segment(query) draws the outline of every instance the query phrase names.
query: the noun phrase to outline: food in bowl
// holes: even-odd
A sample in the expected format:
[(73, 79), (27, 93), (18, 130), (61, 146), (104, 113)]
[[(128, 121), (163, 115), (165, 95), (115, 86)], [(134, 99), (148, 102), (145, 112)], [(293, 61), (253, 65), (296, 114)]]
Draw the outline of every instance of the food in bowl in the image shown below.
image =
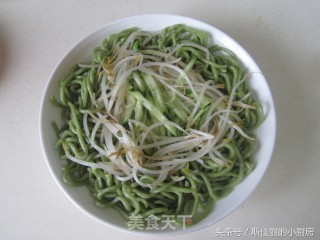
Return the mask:
[(253, 95), (247, 83), (251, 75), (232, 51), (216, 44), (209, 44), (210, 38), (206, 32), (181, 24), (176, 24), (155, 32), (144, 31), (137, 28), (130, 28), (106, 37), (100, 46), (94, 49), (90, 61), (79, 63), (72, 68), (69, 74), (60, 81), (60, 99), (52, 98), (52, 102), (63, 111), (64, 124), (60, 126), (54, 125), (57, 135), (55, 147), (61, 157), (66, 163), (62, 170), (64, 183), (73, 186), (86, 185), (93, 197), (95, 204), (101, 207), (113, 207), (129, 220), (131, 216), (153, 217), (158, 220), (163, 216), (171, 215), (178, 224), (182, 224), (180, 216), (188, 216), (188, 223), (195, 224), (209, 213), (214, 203), (227, 194), (253, 170), (255, 164), (252, 157), (255, 151), (254, 131), (261, 123), (264, 117), (262, 105)]
[[(175, 216), (178, 223), (187, 223), (188, 227), (185, 233), (210, 225), (230, 213), (244, 201), (257, 185), (264, 173), (270, 160), (274, 142), (275, 132), (274, 108), (270, 91), (263, 76), (253, 60), (236, 42), (216, 28), (196, 20), (174, 15), (159, 15), (155, 14), (131, 17), (117, 21), (93, 33), (79, 43), (68, 52), (54, 70), (46, 88), (41, 107), (41, 142), (49, 167), (57, 182), (69, 198), (81, 209), (97, 220), (110, 226), (127, 229), (126, 222), (107, 205), (112, 205), (130, 220), (135, 216), (143, 216), (145, 220), (147, 205), (154, 206), (155, 212), (149, 212), (151, 217)], [(95, 49), (89, 61), (83, 61), (105, 36), (116, 37), (121, 31), (123, 45), (136, 30), (120, 31), (137, 25), (144, 34), (149, 34), (150, 47), (153, 53), (158, 52), (154, 38), (159, 37), (166, 27), (183, 22), (189, 26), (178, 25), (205, 37), (190, 39), (170, 47), (170, 41), (162, 43), (166, 48), (161, 55), (140, 59), (144, 47), (141, 38), (128, 44), (133, 55), (125, 55), (124, 58), (132, 57), (118, 64), (117, 76), (126, 72), (126, 68), (121, 64), (130, 63), (133, 68), (138, 67), (141, 61), (144, 72), (140, 69), (131, 70), (128, 83), (121, 78), (125, 83), (131, 85), (128, 96), (134, 97), (135, 105), (123, 104), (120, 95), (127, 100), (127, 95), (117, 94), (110, 95), (113, 85), (101, 84), (103, 78), (106, 84), (110, 77), (116, 82), (116, 72), (108, 66), (116, 66), (114, 61), (95, 61), (100, 57), (110, 57), (116, 52), (106, 53), (107, 44)], [(218, 65), (225, 65), (223, 58), (235, 59), (238, 63), (241, 77), (237, 87), (227, 87), (224, 82), (214, 83), (209, 73), (214, 70), (217, 65), (211, 66), (211, 54)], [(232, 164), (229, 158), (234, 155), (230, 147), (232, 134), (244, 137), (244, 142), (252, 143), (252, 156), (245, 160), (243, 165)], [(263, 124), (255, 130), (253, 125), (244, 129), (239, 124), (230, 124), (231, 115), (254, 112), (258, 115), (257, 125), (261, 122), (263, 114), (261, 104), (264, 111)], [(219, 170), (228, 167), (233, 169), (223, 177), (234, 177), (239, 173), (233, 187), (221, 176), (216, 178), (216, 182), (227, 185), (224, 190), (222, 186), (213, 187), (214, 180), (205, 176), (211, 171), (206, 164), (213, 154), (213, 165), (209, 167)], [(118, 161), (128, 164), (133, 155), (137, 161), (131, 166), (132, 178), (118, 166)], [(221, 133), (220, 140), (217, 138), (219, 131), (208, 132), (211, 128), (221, 123), (228, 129), (230, 139)], [(127, 123), (116, 116), (115, 105), (121, 111), (133, 111)], [(236, 91), (244, 86), (245, 91), (249, 91), (243, 100), (252, 99), (253, 103), (238, 100)], [(108, 102), (112, 100), (111, 114), (107, 113), (108, 106), (98, 87), (105, 87)], [(52, 95), (56, 96), (55, 104), (62, 108), (63, 122), (58, 114), (58, 109), (51, 104), (48, 99)], [(162, 112), (161, 99), (154, 99), (160, 95), (147, 84), (155, 82), (167, 112)], [(213, 122), (209, 123), (207, 131), (200, 129), (205, 124), (210, 109), (212, 118), (221, 117)], [(88, 72), (92, 75), (92, 71), (97, 71), (94, 85), (88, 85)], [(107, 208), (102, 210), (94, 205), (85, 186), (89, 187), (98, 206)], [(56, 121), (57, 137), (49, 126), (52, 120)], [(166, 36), (172, 39), (171, 43), (178, 42), (173, 30)], [(208, 156), (202, 155), (214, 141), (217, 141)], [(58, 80), (61, 76), (62, 95), (58, 96)], [(89, 154), (94, 155), (93, 159), (82, 158), (85, 154), (85, 148)], [(115, 147), (111, 152), (108, 148), (106, 138)], [(67, 71), (74, 63), (78, 63), (74, 68), (67, 77)], [(127, 137), (139, 141), (134, 147)], [(132, 199), (130, 195), (137, 195), (138, 191), (145, 194)], [(200, 154), (198, 159), (187, 158), (189, 153), (194, 157)], [(207, 103), (208, 97), (217, 104)], [(111, 137), (103, 135), (109, 129)], [(174, 215), (174, 206), (177, 213), (180, 208), (180, 215)], [(161, 234), (165, 234), (167, 229), (161, 228)], [(59, 151), (54, 152), (54, 141)], [(182, 163), (181, 168), (173, 166), (178, 163)], [(135, 211), (140, 205), (140, 212), (136, 215)], [(106, 184), (110, 184), (116, 188), (108, 188)], [(57, 152), (64, 160), (60, 162)], [(168, 215), (164, 215), (165, 209), (169, 210)], [(225, 68), (227, 75), (231, 68)], [(89, 108), (90, 104), (99, 108)], [(63, 178), (61, 169), (64, 163)], [(82, 185), (77, 188), (69, 185)], [(154, 199), (155, 194), (162, 198)], [(152, 82), (144, 80), (151, 77)], [(204, 75), (196, 72), (202, 70)], [(182, 232), (177, 229), (174, 234)], [(66, 79), (73, 75), (74, 79)], [(208, 39), (205, 45), (203, 39)], [(117, 203), (116, 196), (120, 196)]]

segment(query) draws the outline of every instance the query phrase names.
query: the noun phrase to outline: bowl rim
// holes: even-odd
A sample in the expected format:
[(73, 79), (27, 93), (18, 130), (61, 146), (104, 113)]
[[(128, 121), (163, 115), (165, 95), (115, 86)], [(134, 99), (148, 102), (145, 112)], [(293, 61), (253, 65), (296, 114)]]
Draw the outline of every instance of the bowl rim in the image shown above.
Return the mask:
[[(39, 119), (39, 132), (42, 151), (46, 161), (49, 170), (55, 181), (66, 197), (79, 209), (88, 216), (97, 221), (109, 227), (129, 234), (142, 235), (164, 236), (188, 234), (188, 233), (200, 230), (216, 223), (220, 221), (229, 215), (234, 211), (242, 204), (246, 201), (260, 183), (271, 161), (276, 138), (276, 122), (275, 107), (270, 89), (261, 71), (252, 57), (241, 45), (228, 35), (216, 27), (202, 21), (181, 15), (169, 14), (158, 14), (147, 14), (135, 15), (115, 20), (105, 24), (90, 32), (83, 37), (69, 48), (58, 61), (47, 80), (41, 99)], [(45, 113), (45, 100), (50, 87), (50, 84), (57, 70), (70, 53), (74, 51), (80, 44), (93, 35), (122, 22), (130, 21), (142, 18), (157, 18), (161, 19), (166, 17), (177, 18), (181, 22), (192, 22), (213, 30), (222, 34), (230, 40), (234, 42), (240, 50), (247, 54), (251, 61), (260, 72), (266, 84), (267, 90), (269, 91), (271, 108), (269, 114), (271, 114), (272, 122), (274, 127), (271, 131), (272, 139), (269, 140), (270, 148), (271, 149), (262, 170), (262, 174), (260, 174), (252, 185), (251, 190), (246, 193), (242, 200), (227, 211), (213, 222), (209, 222), (206, 224), (197, 224), (190, 228), (182, 229), (174, 231), (156, 231), (158, 232), (150, 231), (133, 231), (122, 227), (99, 218), (89, 211), (81, 206), (79, 204), (66, 190), (59, 180), (57, 175), (54, 172), (51, 164), (50, 163), (50, 158), (44, 143), (45, 136), (43, 131), (44, 127), (43, 117)]]

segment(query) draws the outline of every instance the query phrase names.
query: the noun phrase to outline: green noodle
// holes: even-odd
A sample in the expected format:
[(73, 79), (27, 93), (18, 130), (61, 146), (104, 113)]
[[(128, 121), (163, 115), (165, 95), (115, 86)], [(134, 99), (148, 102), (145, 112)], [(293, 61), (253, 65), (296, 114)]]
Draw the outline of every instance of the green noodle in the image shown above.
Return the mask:
[[(128, 75), (126, 80), (126, 105), (121, 107), (122, 114), (115, 117), (130, 133), (129, 119), (134, 119), (148, 126), (160, 121), (172, 121), (185, 129), (190, 128), (199, 129), (205, 122), (211, 106), (217, 101), (221, 101), (211, 114), (220, 110), (226, 105), (234, 89), (233, 102), (230, 111), (230, 118), (235, 125), (239, 126), (246, 135), (252, 135), (252, 131), (257, 128), (263, 119), (263, 110), (261, 105), (251, 94), (247, 82), (241, 80), (247, 77), (246, 70), (232, 51), (217, 45), (208, 45), (209, 38), (207, 33), (184, 25), (174, 25), (155, 33), (142, 32), (135, 28), (125, 30), (117, 34), (113, 34), (104, 39), (101, 45), (94, 49), (91, 62), (86, 65), (77, 65), (72, 68), (68, 76), (62, 79), (60, 87), (60, 100), (52, 99), (53, 104), (61, 108), (65, 125), (61, 127), (54, 125), (58, 138), (55, 146), (61, 158), (66, 161), (63, 171), (63, 181), (70, 186), (88, 186), (96, 205), (102, 208), (113, 207), (128, 219), (130, 215), (156, 216), (173, 215), (177, 218), (178, 214), (192, 215), (192, 222), (196, 223), (205, 217), (211, 210), (215, 202), (227, 194), (247, 175), (254, 169), (253, 157), (256, 142), (237, 131), (232, 134), (232, 139), (228, 139), (232, 127), (227, 128), (217, 145), (221, 144), (216, 156), (217, 161), (207, 154), (201, 157), (201, 161), (193, 161), (186, 163), (172, 174), (182, 180), (175, 180), (169, 175), (155, 186), (149, 188), (137, 183), (134, 178), (123, 181), (113, 174), (102, 169), (86, 166), (72, 161), (66, 153), (87, 163), (110, 162), (110, 156), (99, 155), (96, 149), (91, 146), (90, 138), (85, 132), (83, 122), (84, 114), (89, 111), (94, 116), (99, 113), (107, 114), (102, 98), (103, 92), (101, 84), (108, 84), (109, 79), (103, 77), (108, 68), (114, 54), (133, 34), (137, 33), (126, 49), (151, 56), (165, 62), (165, 57), (158, 56), (157, 51), (168, 55), (175, 49), (171, 57), (180, 61), (181, 65), (177, 62), (171, 63), (186, 73), (198, 74), (205, 80), (212, 80), (219, 91), (226, 98), (216, 99), (203, 98), (203, 103), (195, 113), (191, 123), (187, 121), (193, 109), (187, 101), (167, 89), (150, 74), (137, 70)], [(174, 126), (165, 124), (153, 129), (152, 134), (146, 135), (146, 143), (151, 144), (153, 135), (176, 137), (182, 136), (182, 132)], [(143, 184), (152, 184), (158, 178), (151, 174), (138, 173), (138, 177)], [(88, 114), (88, 127), (91, 133), (94, 129), (96, 119)], [(196, 100), (191, 89), (186, 88), (180, 92), (191, 99)], [(94, 138), (96, 142), (100, 142), (104, 132), (99, 127)], [(142, 152), (147, 156), (152, 156), (157, 149), (149, 148)], [(143, 127), (135, 125), (136, 135), (143, 134)], [(176, 78), (176, 85), (182, 84), (185, 79), (181, 75)], [(209, 55), (198, 47), (191, 44), (208, 48)], [(217, 122), (225, 112), (216, 115)], [(152, 70), (160, 68), (156, 66), (150, 66)], [(150, 167), (151, 170), (160, 169)]]

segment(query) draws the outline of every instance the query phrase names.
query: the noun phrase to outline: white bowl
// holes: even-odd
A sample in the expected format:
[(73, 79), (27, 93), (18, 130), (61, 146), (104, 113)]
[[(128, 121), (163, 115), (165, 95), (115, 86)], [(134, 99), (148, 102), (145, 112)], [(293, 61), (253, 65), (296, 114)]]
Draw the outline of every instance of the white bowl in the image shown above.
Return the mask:
[[(56, 66), (49, 79), (42, 100), (40, 118), (40, 133), (43, 152), (50, 170), (54, 178), (67, 197), (81, 210), (96, 220), (108, 226), (133, 233), (163, 235), (168, 235), (183, 234), (197, 230), (215, 223), (228, 215), (243, 203), (256, 187), (265, 173), (271, 159), (275, 140), (276, 125), (274, 105), (270, 90), (264, 77), (256, 63), (242, 47), (235, 41), (223, 32), (212, 26), (197, 20), (181, 16), (160, 14), (148, 14), (146, 15), (134, 16), (113, 22), (91, 33), (71, 48)], [(60, 109), (52, 105), (50, 101), (50, 96), (58, 96), (59, 90), (59, 79), (67, 74), (71, 66), (81, 62), (88, 58), (94, 47), (99, 46), (102, 40), (110, 34), (135, 26), (148, 31), (156, 31), (177, 23), (182, 23), (192, 27), (204, 30), (211, 34), (215, 43), (228, 48), (235, 52), (250, 72), (258, 73), (253, 75), (249, 83), (259, 100), (262, 104), (266, 115), (264, 122), (256, 131), (259, 147), (254, 157), (256, 164), (254, 171), (248, 176), (228, 195), (216, 203), (211, 213), (204, 219), (198, 223), (185, 229), (179, 229), (173, 230), (169, 228), (161, 231), (154, 230), (154, 231), (147, 230), (143, 231), (132, 230), (128, 230), (127, 223), (121, 215), (112, 208), (107, 209), (103, 209), (96, 207), (86, 187), (71, 187), (65, 184), (62, 180), (62, 170), (63, 162), (58, 155), (54, 148), (56, 137), (51, 125), (52, 120), (61, 123), (60, 114)]]

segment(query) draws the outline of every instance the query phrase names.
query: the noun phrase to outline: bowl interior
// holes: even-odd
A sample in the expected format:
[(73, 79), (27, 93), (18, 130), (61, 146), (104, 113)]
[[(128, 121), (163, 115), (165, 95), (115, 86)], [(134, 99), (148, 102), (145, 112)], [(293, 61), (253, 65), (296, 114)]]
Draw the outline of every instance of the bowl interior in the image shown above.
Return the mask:
[(197, 224), (184, 229), (179, 229), (173, 230), (169, 228), (161, 231), (137, 231), (131, 230), (130, 233), (135, 232), (149, 234), (177, 234), (190, 232), (205, 227), (218, 221), (229, 214), (239, 206), (252, 192), (258, 184), (267, 168), (270, 161), (275, 140), (276, 121), (275, 120), (275, 110), (270, 90), (264, 77), (259, 68), (254, 61), (244, 49), (236, 42), (227, 35), (219, 30), (205, 23), (192, 19), (180, 16), (173, 15), (154, 14), (150, 15), (143, 15), (131, 17), (119, 20), (105, 26), (90, 34), (71, 48), (58, 64), (49, 79), (46, 88), (42, 101), (40, 117), (40, 132), (43, 151), (47, 161), (49, 168), (57, 183), (69, 199), (80, 209), (95, 219), (109, 226), (128, 231), (127, 223), (120, 214), (111, 208), (103, 209), (96, 207), (88, 191), (85, 187), (70, 187), (63, 183), (61, 169), (64, 163), (59, 157), (54, 148), (56, 137), (51, 126), (53, 120), (61, 124), (60, 110), (51, 104), (50, 97), (59, 95), (59, 81), (61, 77), (66, 76), (71, 66), (75, 64), (85, 61), (91, 53), (93, 48), (100, 45), (101, 41), (110, 34), (135, 26), (147, 31), (154, 31), (159, 30), (171, 25), (181, 23), (204, 30), (211, 34), (213, 42), (233, 50), (252, 74), (249, 84), (263, 106), (266, 116), (265, 120), (256, 132), (257, 141), (259, 142), (259, 146), (255, 155), (256, 167), (252, 173), (248, 176), (228, 195), (216, 203), (212, 212), (207, 217)]

